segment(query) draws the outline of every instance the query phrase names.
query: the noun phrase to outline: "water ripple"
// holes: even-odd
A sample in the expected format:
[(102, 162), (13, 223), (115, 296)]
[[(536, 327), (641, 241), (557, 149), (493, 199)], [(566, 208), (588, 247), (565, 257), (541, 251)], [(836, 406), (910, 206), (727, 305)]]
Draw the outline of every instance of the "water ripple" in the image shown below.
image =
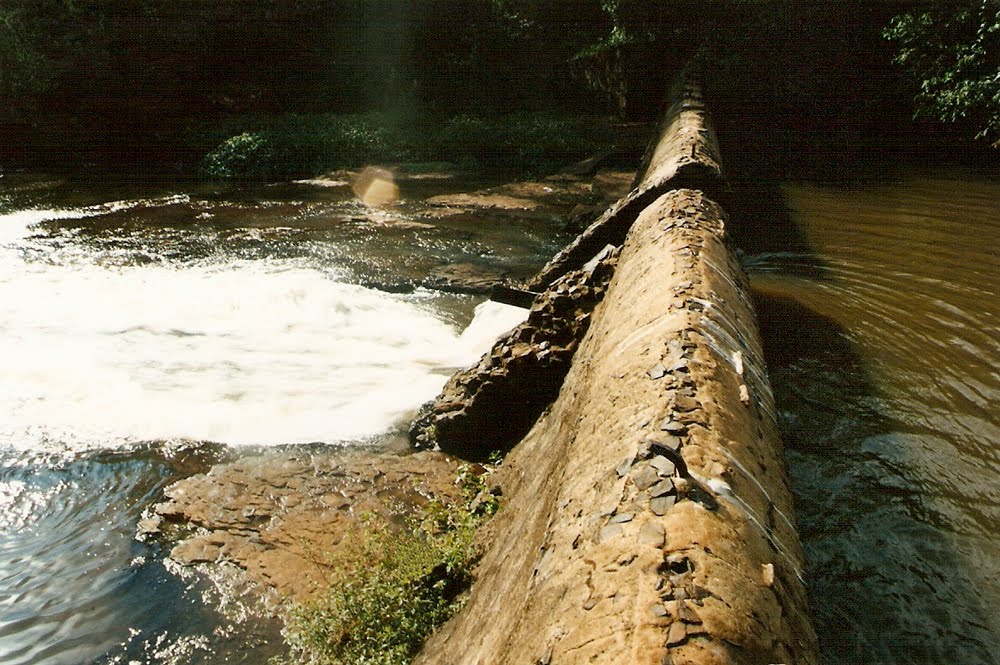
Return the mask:
[(995, 407), (1000, 400), (1000, 312), (998, 247), (1000, 184), (977, 182), (919, 180), (858, 190), (801, 185), (786, 187), (787, 202), (813, 253), (777, 253), (745, 257), (761, 304), (771, 372), (795, 490), (802, 537), (808, 555), (811, 598), (826, 663), (994, 662), (1000, 650), (1000, 620), (992, 608), (1000, 599), (1000, 546), (995, 537), (1000, 519), (1000, 424)]

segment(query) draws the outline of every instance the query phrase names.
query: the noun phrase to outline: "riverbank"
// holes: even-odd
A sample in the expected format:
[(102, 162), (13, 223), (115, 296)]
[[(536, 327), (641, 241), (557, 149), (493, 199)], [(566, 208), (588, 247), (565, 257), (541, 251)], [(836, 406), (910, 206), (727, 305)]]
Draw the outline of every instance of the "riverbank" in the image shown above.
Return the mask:
[(175, 178), (261, 182), (311, 177), (322, 172), (381, 164), (447, 162), (466, 172), (508, 176), (544, 175), (594, 155), (604, 155), (606, 164), (631, 167), (643, 148), (650, 129), (649, 122), (623, 122), (606, 115), (549, 111), (494, 114), (424, 112), (414, 109), (408, 112), (206, 114), (201, 116), (166, 118), (156, 127), (116, 128), (115, 133), (102, 132), (71, 115), (37, 115), (29, 123), (0, 125), (0, 140), (5, 140), (0, 166), (9, 172), (24, 169), (54, 173), (101, 173), (132, 172), (160, 178), (169, 173)]

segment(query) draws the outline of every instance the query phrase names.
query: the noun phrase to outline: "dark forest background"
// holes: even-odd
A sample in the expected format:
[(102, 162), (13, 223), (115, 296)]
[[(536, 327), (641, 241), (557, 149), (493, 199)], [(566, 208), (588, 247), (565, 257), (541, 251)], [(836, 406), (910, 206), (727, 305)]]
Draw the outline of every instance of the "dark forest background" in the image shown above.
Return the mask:
[[(643, 122), (657, 117), (664, 89), (678, 68), (701, 48), (715, 117), (733, 139), (778, 165), (815, 153), (846, 158), (899, 145), (940, 141), (974, 151), (997, 140), (1000, 126), (1000, 0), (941, 0), (933, 2), (874, 2), (870, 0), (715, 0), (689, 1), (613, 0), (0, 0), (0, 164), (74, 168), (119, 165), (188, 170), (229, 135), (250, 137), (230, 147), (233, 152), (253, 148), (253, 127), (293, 127), (284, 134), (331, 131), (330, 118), (378, 112), (335, 131), (374, 132), (380, 123), (413, 126), (458, 118), (479, 119), (481, 132), (496, 129), (488, 121), (532, 112), (565, 117), (587, 115)], [(275, 126), (273, 118), (296, 119)]]

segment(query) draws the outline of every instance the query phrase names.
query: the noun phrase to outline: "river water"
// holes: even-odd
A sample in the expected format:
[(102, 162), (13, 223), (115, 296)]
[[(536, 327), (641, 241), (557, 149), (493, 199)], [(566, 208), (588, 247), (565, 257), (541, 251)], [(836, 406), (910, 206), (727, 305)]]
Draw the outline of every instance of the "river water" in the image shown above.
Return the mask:
[(773, 211), (760, 231), (771, 246), (751, 253), (746, 259), (756, 294), (794, 489), (801, 536), (807, 556), (810, 597), (825, 663), (1000, 663), (1000, 413), (1000, 185), (994, 180), (931, 176), (849, 186), (785, 185), (780, 192), (781, 208)]
[(115, 181), (84, 182), (12, 174), (0, 181), (0, 594), (0, 662), (5, 664), (156, 663), (262, 663), (282, 648), (276, 625), (243, 598), (231, 579), (204, 580), (171, 568), (155, 545), (136, 541), (136, 522), (167, 484), (220, 458), (264, 446), (323, 443), (334, 445), (390, 445), (400, 440), (413, 410), (436, 393), (455, 368), (473, 363), (497, 335), (520, 321), (524, 311), (495, 304), (475, 308), (481, 298), (413, 287), (432, 267), (458, 261), (495, 271), (530, 272), (558, 247), (558, 221), (545, 217), (501, 223), (485, 214), (419, 221), (421, 198), (467, 185), (444, 178), (404, 186), (402, 203), (390, 211), (370, 209), (355, 201), (346, 183), (333, 181), (239, 188)]
[[(209, 581), (171, 568), (155, 545), (135, 540), (136, 522), (166, 484), (236, 451), (316, 441), (344, 445), (396, 442), (411, 410), (434, 394), (452, 368), (469, 362), (519, 315), (503, 308), (473, 309), (481, 299), (412, 287), (432, 266), (462, 261), (516, 274), (530, 272), (564, 241), (553, 218), (421, 217), (420, 197), (462, 188), (463, 183), (428, 180), (390, 212), (369, 210), (354, 201), (346, 187), (304, 183), (234, 189), (121, 181), (81, 182), (10, 175), (0, 182), (0, 647), (3, 664), (154, 663), (260, 663), (281, 650), (277, 628), (223, 578)], [(995, 406), (1000, 399), (1000, 185), (969, 176), (959, 179), (920, 177), (856, 186), (785, 185), (760, 198), (772, 203), (734, 217), (760, 220), (747, 234), (744, 261), (752, 275), (807, 556), (810, 596), (826, 663), (1000, 663), (1000, 539), (1000, 421)]]

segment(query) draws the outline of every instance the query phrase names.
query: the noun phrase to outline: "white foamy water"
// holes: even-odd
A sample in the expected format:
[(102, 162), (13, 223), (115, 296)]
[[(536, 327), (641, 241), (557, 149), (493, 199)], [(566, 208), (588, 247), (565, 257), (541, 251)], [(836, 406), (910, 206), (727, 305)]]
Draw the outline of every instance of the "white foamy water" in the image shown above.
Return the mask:
[(110, 267), (84, 259), (54, 262), (26, 258), (25, 248), (37, 249), (35, 224), (44, 220), (88, 216), (88, 211), (34, 211), (0, 214), (0, 438), (19, 447), (38, 446), (52, 440), (84, 447), (152, 440), (191, 439), (238, 445), (355, 441), (378, 435), (398, 425), (442, 386), (452, 368), (472, 363), (497, 336), (520, 321), (525, 311), (492, 303), (481, 305), (470, 328), (461, 334), (415, 297), (397, 296), (338, 281), (331, 271), (296, 259), (242, 260), (175, 265), (166, 262)]

